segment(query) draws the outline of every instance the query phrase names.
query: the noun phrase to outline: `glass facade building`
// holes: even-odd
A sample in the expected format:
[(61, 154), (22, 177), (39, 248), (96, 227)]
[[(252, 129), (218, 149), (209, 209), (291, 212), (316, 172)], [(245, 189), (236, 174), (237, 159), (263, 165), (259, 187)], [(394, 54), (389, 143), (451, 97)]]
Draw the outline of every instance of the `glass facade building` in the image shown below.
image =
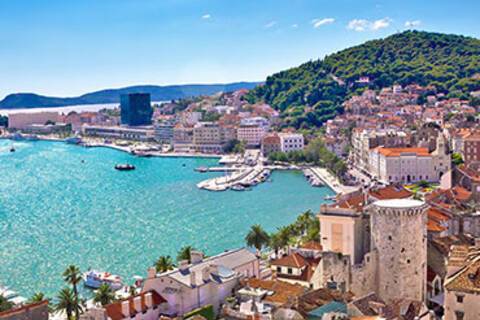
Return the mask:
[(152, 119), (153, 110), (151, 106), (151, 101), (150, 94), (146, 93), (134, 93), (130, 94), (121, 95), (120, 99), (121, 119), (121, 124), (131, 126), (138, 126), (151, 125)]

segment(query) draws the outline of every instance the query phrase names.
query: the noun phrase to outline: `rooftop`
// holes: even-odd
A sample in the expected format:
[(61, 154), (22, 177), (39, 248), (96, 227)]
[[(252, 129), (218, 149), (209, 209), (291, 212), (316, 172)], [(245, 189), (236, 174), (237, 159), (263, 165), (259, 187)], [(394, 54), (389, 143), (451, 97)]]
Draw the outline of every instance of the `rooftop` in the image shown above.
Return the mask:
[(378, 207), (387, 208), (406, 208), (404, 209), (420, 207), (426, 204), (422, 201), (410, 199), (390, 199), (388, 200), (380, 200), (375, 202), (374, 205)]

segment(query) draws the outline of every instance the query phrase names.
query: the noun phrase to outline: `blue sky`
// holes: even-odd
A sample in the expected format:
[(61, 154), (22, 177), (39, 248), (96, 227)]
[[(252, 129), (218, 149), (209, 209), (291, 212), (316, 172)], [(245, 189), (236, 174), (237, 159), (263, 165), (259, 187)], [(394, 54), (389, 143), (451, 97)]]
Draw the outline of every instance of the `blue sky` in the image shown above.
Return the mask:
[(467, 35), (480, 38), (480, 0), (457, 1), (449, 0), (420, 1), (416, 0), (389, 1), (373, 0), (238, 0), (84, 0), (80, 1), (58, 0), (0, 0), (0, 99), (12, 92), (33, 92), (46, 95), (72, 96), (95, 90), (139, 84), (159, 84), (204, 83), (264, 80), (266, 76), (275, 72), (371, 39), (382, 37), (407, 29), (414, 29)]

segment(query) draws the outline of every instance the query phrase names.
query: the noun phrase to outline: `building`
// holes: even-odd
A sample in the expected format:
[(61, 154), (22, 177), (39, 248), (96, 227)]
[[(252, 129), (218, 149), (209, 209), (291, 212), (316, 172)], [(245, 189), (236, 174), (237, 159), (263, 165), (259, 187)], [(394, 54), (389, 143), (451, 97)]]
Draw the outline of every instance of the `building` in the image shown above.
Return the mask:
[(276, 279), (293, 284), (298, 284), (308, 288), (316, 289), (320, 287), (320, 269), (317, 267), (320, 260), (320, 251), (319, 251), (312, 255), (305, 255), (305, 251), (299, 250), (301, 251), (296, 251), (286, 256), (271, 261), (270, 265)]
[(143, 292), (154, 291), (163, 297), (167, 300), (167, 304), (162, 311), (165, 314), (173, 316), (181, 316), (188, 312), (206, 305), (211, 304), (217, 313), (221, 305), (227, 297), (231, 296), (242, 279), (246, 279), (252, 277), (258, 278), (260, 274), (258, 258), (247, 249), (242, 248), (234, 250), (226, 251), (218, 255), (203, 259), (203, 254), (192, 250), (191, 257), (191, 265), (186, 261), (181, 261), (177, 269), (160, 274), (156, 274), (155, 268), (149, 269), (147, 278), (144, 283)]
[(370, 151), (369, 162), (369, 172), (371, 176), (376, 178), (380, 181), (387, 183), (410, 183), (423, 180), (431, 182), (435, 182), (439, 181), (439, 173), (435, 170), (433, 156), (429, 153), (427, 148), (392, 148), (378, 147)]
[(318, 216), (320, 223), (321, 244), (324, 251), (329, 251), (341, 253), (350, 256), (352, 264), (361, 263), (364, 253), (364, 248), (358, 244), (363, 243), (364, 229), (364, 222), (361, 213), (352, 209), (322, 205)]
[(151, 106), (150, 94), (144, 93), (133, 93), (129, 94), (121, 95), (120, 99), (121, 119), (121, 124), (129, 126), (140, 126), (151, 125), (152, 121), (153, 110)]
[(459, 320), (480, 319), (480, 242), (477, 238), (474, 246), (458, 245), (453, 245), (449, 256), (447, 268), (447, 276), (444, 282), (445, 299), (444, 300), (444, 320)]
[(49, 318), (48, 304), (49, 304), (47, 300), (39, 302), (20, 306), (6, 311), (0, 312), (0, 320), (48, 320)]
[(245, 125), (240, 125), (237, 129), (237, 140), (245, 142), (246, 146), (253, 147), (257, 147), (261, 145), (262, 140), (266, 133), (265, 128), (256, 124), (247, 124)]
[(103, 307), (94, 307), (89, 309), (86, 313), (81, 316), (81, 319), (86, 320), (158, 320), (161, 314), (163, 309), (166, 309), (166, 300), (155, 291), (149, 291), (147, 292), (143, 292), (135, 296), (116, 301)]
[(107, 139), (119, 139), (123, 140), (146, 141), (153, 141), (154, 137), (154, 132), (153, 127), (149, 126), (142, 127), (112, 126), (109, 127), (84, 125), (82, 128), (82, 134), (86, 136), (90, 136), (99, 137)]
[(199, 122), (194, 126), (193, 131), (193, 146), (196, 152), (207, 153), (221, 153), (228, 141), (236, 139), (236, 131), (234, 127), (228, 126), (220, 126), (219, 124), (211, 122)]
[(480, 162), (480, 132), (474, 132), (467, 136), (464, 140), (464, 160), (466, 164), (477, 162)]
[(8, 126), (10, 129), (23, 130), (33, 125), (44, 125), (48, 123), (54, 124), (58, 122), (60, 118), (58, 112), (32, 112), (30, 113), (13, 113), (8, 116), (9, 120), (8, 121)]
[(302, 134), (292, 133), (279, 133), (278, 135), (280, 138), (281, 151), (287, 153), (293, 151), (299, 151), (304, 149), (304, 138)]
[[(404, 299), (422, 302), (426, 300), (426, 271), (427, 247), (426, 210), (428, 206), (424, 202), (408, 199), (390, 199), (380, 200), (359, 209), (351, 208), (361, 213), (361, 220), (351, 211), (334, 208), (320, 213), (319, 218), (328, 225), (320, 227), (325, 231), (327, 239), (321, 234), (323, 250), (319, 264), (321, 286), (344, 291), (350, 291), (358, 297), (373, 292), (389, 305), (400, 297)], [(364, 231), (362, 236), (356, 234), (356, 229)], [(365, 204), (366, 200), (361, 201)]]
[(175, 124), (173, 121), (165, 120), (164, 121), (160, 121), (154, 125), (155, 134), (155, 140), (160, 143), (164, 143), (171, 144), (173, 140), (174, 136), (174, 130)]
[(261, 143), (261, 150), (263, 155), (267, 157), (272, 153), (277, 152), (281, 152), (281, 140), (278, 134), (276, 133), (271, 133), (264, 136)]
[(173, 130), (173, 147), (175, 152), (193, 152), (194, 150), (193, 138), (194, 130), (193, 126), (188, 126), (180, 124), (176, 124)]

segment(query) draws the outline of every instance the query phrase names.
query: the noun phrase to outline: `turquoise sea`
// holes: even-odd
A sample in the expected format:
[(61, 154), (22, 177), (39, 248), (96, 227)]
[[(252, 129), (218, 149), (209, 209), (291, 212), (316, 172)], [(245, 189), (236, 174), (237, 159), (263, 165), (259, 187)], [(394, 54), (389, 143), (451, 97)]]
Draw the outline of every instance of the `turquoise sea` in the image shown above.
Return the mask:
[[(196, 189), (196, 183), (217, 174), (194, 173), (194, 167), (216, 165), (217, 159), (195, 158), (140, 158), (108, 148), (85, 148), (58, 142), (13, 142), (17, 152), (9, 152), (12, 141), (0, 139), (0, 284), (7, 285), (27, 297), (39, 290), (53, 297), (64, 284), (60, 275), (68, 264), (78, 265), (83, 271), (90, 267), (119, 274), (130, 283), (133, 275), (145, 275), (147, 269), (159, 255), (175, 255), (183, 245), (192, 245), (210, 255), (244, 245), (244, 236), (252, 224), (259, 223), (269, 231), (292, 222), (304, 210), (311, 209), (316, 213), (325, 196), (334, 194), (329, 188), (312, 188), (306, 181), (301, 172), (273, 172), (271, 181), (260, 185), (248, 192), (229, 191), (217, 193)], [(114, 171), (114, 164), (126, 162), (134, 164), (138, 169), (130, 172)]]

